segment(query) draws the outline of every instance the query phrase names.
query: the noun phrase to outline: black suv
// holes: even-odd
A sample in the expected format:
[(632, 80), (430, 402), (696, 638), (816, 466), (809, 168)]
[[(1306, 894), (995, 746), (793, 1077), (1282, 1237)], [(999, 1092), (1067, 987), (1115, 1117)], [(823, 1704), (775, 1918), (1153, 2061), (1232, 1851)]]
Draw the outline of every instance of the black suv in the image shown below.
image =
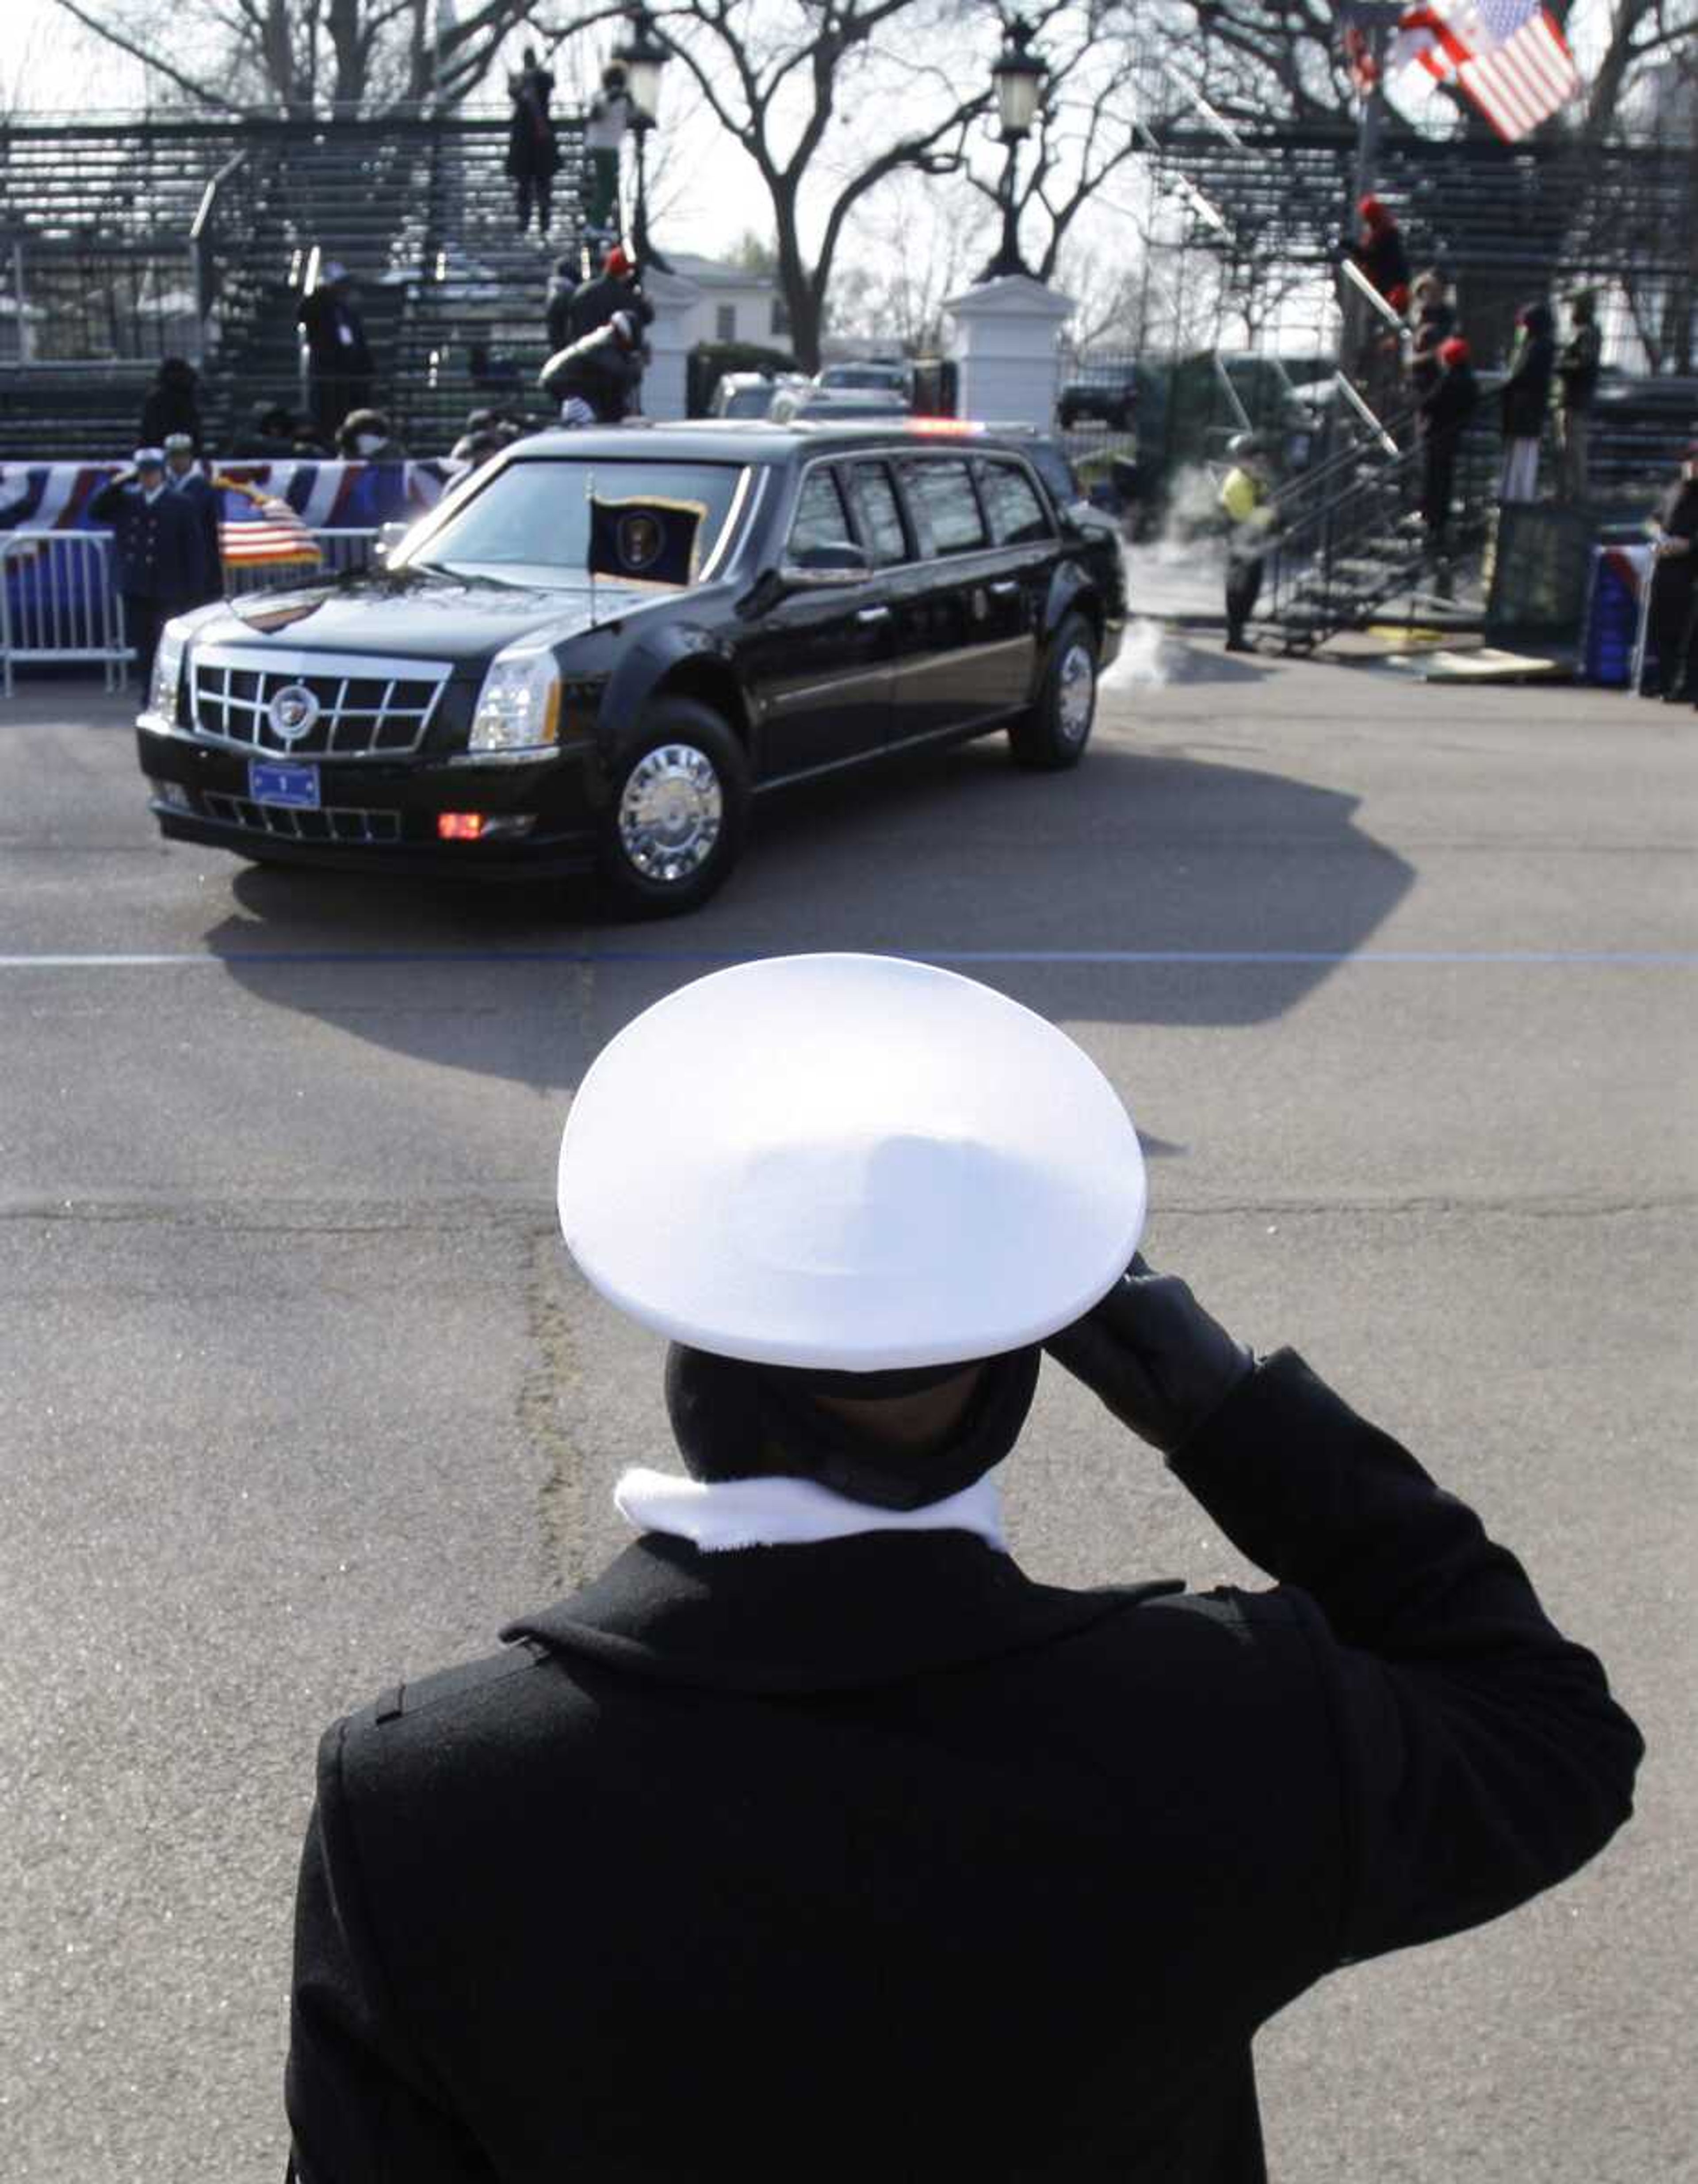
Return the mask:
[(627, 909), (663, 912), (694, 907), (724, 879), (742, 845), (752, 795), (905, 750), (1006, 728), (1016, 760), (1037, 769), (1072, 766), (1087, 747), (1099, 671), (1117, 652), (1126, 610), (1119, 549), (1055, 496), (1018, 437), (951, 423), (785, 426), (727, 422), (544, 433), (519, 443), (458, 487), (374, 575), (202, 607), (167, 625), (138, 733), (138, 754), (162, 833), (264, 861), (511, 878), (597, 869)]
[(1132, 365), (1083, 365), (1078, 368), (1077, 375), (1062, 386), (1057, 402), (1057, 419), (1061, 429), (1069, 430), (1083, 419), (1099, 419), (1114, 431), (1131, 430), (1135, 424), (1139, 392), (1136, 368)]

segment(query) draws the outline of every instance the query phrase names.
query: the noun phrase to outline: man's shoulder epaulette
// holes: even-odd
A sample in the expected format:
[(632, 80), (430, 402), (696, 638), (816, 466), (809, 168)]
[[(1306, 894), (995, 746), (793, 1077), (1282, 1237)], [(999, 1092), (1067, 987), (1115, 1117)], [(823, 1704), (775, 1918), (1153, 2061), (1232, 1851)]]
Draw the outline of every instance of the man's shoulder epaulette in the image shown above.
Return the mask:
[(353, 1717), (352, 1727), (380, 1730), (403, 1719), (415, 1717), (426, 1709), (453, 1701), (470, 1699), (546, 1658), (548, 1651), (536, 1641), (526, 1640), (503, 1646), (498, 1652), (392, 1685)]

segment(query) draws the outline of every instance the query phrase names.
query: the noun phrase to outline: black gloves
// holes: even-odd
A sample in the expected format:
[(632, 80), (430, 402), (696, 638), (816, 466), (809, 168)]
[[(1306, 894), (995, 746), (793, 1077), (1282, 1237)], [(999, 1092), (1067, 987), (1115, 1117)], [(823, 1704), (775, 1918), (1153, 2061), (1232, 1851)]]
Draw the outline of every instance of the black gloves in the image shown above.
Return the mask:
[(1045, 1342), (1044, 1349), (1096, 1394), (1123, 1423), (1166, 1455), (1176, 1453), (1253, 1367), (1253, 1356), (1201, 1307), (1183, 1279), (1154, 1273), (1138, 1255), (1099, 1305)]

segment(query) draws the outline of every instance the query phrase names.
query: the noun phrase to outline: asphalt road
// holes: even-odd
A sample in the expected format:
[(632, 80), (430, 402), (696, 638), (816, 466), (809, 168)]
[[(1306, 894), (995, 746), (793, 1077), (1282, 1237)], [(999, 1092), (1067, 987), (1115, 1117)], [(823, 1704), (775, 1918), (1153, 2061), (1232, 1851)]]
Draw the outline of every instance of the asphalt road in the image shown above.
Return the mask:
[[(1365, 666), (1239, 661), (1169, 644), (1170, 683), (1117, 687), (1076, 775), (1027, 779), (990, 744), (766, 811), (751, 861), (706, 913), (667, 927), (609, 924), (582, 892), (542, 900), (264, 872), (153, 838), (121, 705), (83, 685), (32, 686), (0, 708), (0, 2172), (13, 2184), (277, 2179), (291, 1891), (319, 1727), (385, 1684), (468, 1652), (603, 1559), (621, 1536), (608, 1490), (625, 1462), (665, 1457), (656, 1341), (615, 1319), (572, 1273), (554, 1233), (553, 1159), (571, 1090), (599, 1045), (646, 1002), (727, 956), (831, 947), (904, 951), (966, 967), (1068, 1028), (1125, 1092), (1153, 1160), (1150, 1249), (1261, 1347), (1288, 1340), (1470, 1500), (1527, 1560), (1559, 1621), (1599, 1649), (1651, 1743), (1636, 1822), (1576, 1881), (1485, 1931), (1340, 1975), (1270, 2027), (1258, 2049), (1273, 2175), (1293, 2184), (1670, 2184), (1695, 2173), (1693, 1362), (1698, 721), (1605, 693), (1426, 688)], [(1159, 1466), (1050, 1368), (1008, 1484), (1012, 1535), (1026, 1566), (1049, 1581), (1250, 1576)]]

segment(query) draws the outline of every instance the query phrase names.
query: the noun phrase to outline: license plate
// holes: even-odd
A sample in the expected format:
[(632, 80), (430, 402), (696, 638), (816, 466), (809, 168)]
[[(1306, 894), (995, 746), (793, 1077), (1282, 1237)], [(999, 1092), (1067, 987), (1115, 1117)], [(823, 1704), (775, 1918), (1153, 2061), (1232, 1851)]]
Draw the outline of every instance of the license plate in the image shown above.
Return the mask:
[(249, 762), (250, 799), (259, 804), (313, 810), (320, 809), (319, 768), (315, 765)]

